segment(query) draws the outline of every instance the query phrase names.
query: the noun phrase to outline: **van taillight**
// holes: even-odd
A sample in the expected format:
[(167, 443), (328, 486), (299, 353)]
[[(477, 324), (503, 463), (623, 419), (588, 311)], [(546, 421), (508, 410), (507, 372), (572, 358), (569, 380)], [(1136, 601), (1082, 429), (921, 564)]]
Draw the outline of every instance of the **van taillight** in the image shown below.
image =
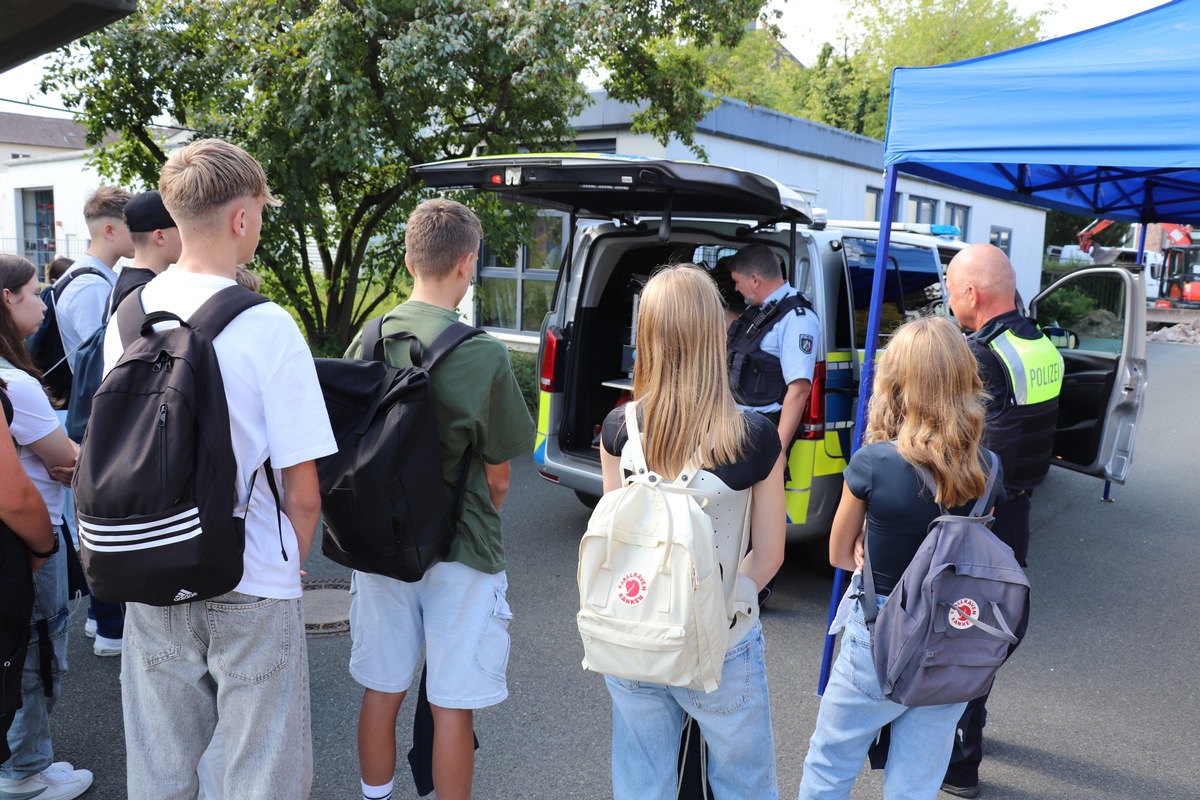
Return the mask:
[(543, 343), (541, 357), (541, 365), (539, 379), (539, 387), (542, 392), (558, 392), (556, 382), (557, 350), (561, 339), (553, 327), (547, 327)]
[(811, 392), (801, 420), (799, 433), (797, 438), (807, 440), (819, 440), (824, 438), (825, 430), (825, 391), (826, 367), (825, 362), (816, 362), (814, 369)]

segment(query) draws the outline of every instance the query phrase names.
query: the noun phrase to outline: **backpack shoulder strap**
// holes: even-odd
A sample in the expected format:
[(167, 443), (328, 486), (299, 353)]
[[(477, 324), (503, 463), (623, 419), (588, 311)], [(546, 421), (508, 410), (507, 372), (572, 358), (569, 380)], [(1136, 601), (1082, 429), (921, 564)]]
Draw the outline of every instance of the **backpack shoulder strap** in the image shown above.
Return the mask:
[(627, 441), (620, 456), (628, 455), (632, 461), (636, 471), (645, 471), (647, 467), (639, 429), (636, 409), (637, 401), (630, 401), (625, 404), (625, 418), (627, 437)]
[(996, 455), (989, 450), (987, 453), (989, 464), (986, 483), (984, 492), (977, 500), (970, 512), (970, 517), (980, 517), (985, 515), (987, 511), (986, 505), (992, 493), (996, 480), (998, 469), (998, 459)]
[(361, 360), (373, 360), (376, 345), (382, 337), (382, 324), (383, 316), (370, 319), (364, 326), (362, 330), (360, 357)]
[(140, 335), (141, 327), (145, 314), (141, 301), (141, 294), (144, 287), (139, 287), (126, 298), (129, 302), (124, 302), (119, 305), (115, 315), (117, 320), (118, 329), (123, 349), (127, 349)]
[[(205, 334), (210, 340), (216, 338), (232, 320), (249, 308), (268, 302), (268, 298), (235, 284), (220, 290), (207, 300), (200, 307), (188, 320), (188, 326)], [(123, 311), (126, 304), (122, 303), (118, 310), (118, 316)]]
[[(484, 333), (480, 329), (461, 322), (454, 322), (441, 332), (425, 349), (419, 362), (425, 369), (430, 370), (447, 354), (464, 341)], [(414, 359), (414, 364), (418, 362)]]
[(52, 297), (57, 301), (68, 285), (77, 277), (88, 274), (96, 275), (107, 280), (105, 274), (95, 267), (87, 266), (82, 266), (78, 270), (74, 270), (59, 280), (55, 282), (51, 288)]

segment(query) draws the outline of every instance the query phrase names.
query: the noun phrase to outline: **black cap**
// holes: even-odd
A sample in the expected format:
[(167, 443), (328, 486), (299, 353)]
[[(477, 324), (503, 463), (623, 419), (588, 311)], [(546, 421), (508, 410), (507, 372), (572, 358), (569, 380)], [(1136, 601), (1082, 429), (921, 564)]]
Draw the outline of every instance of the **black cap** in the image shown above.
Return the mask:
[(156, 230), (174, 228), (176, 224), (166, 209), (162, 201), (160, 192), (156, 190), (150, 190), (137, 195), (130, 199), (124, 207), (124, 216), (128, 229), (132, 232), (148, 232)]

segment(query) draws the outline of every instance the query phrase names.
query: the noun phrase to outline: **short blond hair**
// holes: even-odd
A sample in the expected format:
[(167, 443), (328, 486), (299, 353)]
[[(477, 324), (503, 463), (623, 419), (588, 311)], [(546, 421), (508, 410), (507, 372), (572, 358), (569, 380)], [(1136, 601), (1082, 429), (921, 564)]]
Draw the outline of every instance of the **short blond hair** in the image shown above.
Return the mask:
[(436, 198), (420, 203), (409, 217), (405, 231), (405, 242), (407, 262), (416, 275), (438, 281), (450, 274), (455, 265), (464, 254), (478, 252), (483, 236), (482, 226), (477, 216), (463, 204), (443, 198)]
[(248, 197), (262, 199), (267, 206), (277, 206), (281, 204), (270, 192), (265, 172), (259, 162), (242, 148), (219, 139), (201, 139), (193, 142), (173, 153), (164, 165), (160, 175), (159, 188), (164, 205), (174, 219), (192, 221), (206, 217), (214, 210), (237, 198)]
[(132, 196), (130, 192), (122, 188), (103, 184), (89, 195), (83, 209), (85, 221), (89, 226), (98, 220), (110, 218), (123, 221), (124, 208)]

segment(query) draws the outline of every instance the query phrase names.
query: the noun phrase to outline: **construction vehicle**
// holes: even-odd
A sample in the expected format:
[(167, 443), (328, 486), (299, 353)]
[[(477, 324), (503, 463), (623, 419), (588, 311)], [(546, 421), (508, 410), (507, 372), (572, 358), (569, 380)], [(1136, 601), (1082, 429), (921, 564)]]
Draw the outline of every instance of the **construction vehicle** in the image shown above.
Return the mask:
[(1158, 281), (1159, 289), (1158, 298), (1155, 302), (1156, 307), (1200, 309), (1200, 245), (1190, 245), (1166, 248), (1162, 265), (1151, 269), (1152, 278)]

